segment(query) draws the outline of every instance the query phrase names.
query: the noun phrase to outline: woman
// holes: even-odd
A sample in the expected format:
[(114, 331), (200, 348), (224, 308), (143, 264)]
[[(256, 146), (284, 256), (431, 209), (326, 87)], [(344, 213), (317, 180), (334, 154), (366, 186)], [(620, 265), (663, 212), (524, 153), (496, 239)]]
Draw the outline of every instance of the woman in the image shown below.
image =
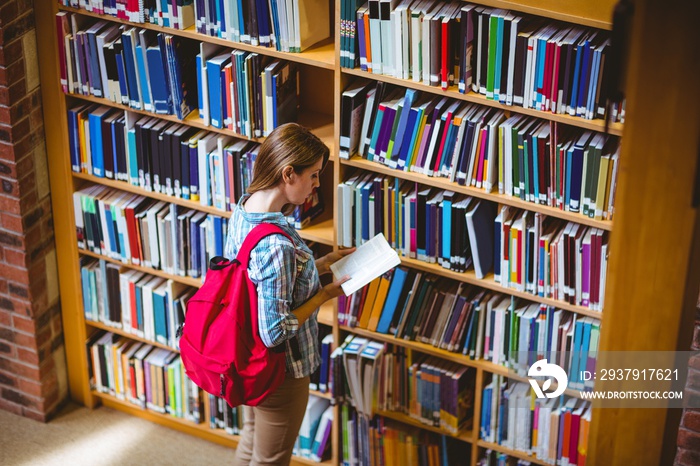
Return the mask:
[(235, 257), (247, 234), (254, 227), (262, 222), (278, 225), (293, 239), (293, 243), (281, 235), (274, 235), (264, 238), (252, 251), (249, 264), (249, 277), (256, 285), (258, 293), (258, 313), (261, 339), (268, 348), (283, 345), (286, 357), (286, 377), (282, 385), (257, 407), (244, 406), (244, 426), (235, 456), (235, 465), (261, 464), (289, 465), (293, 448), (306, 408), (309, 390), (309, 377), (321, 363), (318, 342), (317, 311), (320, 305), (342, 293), (341, 285), (347, 277), (320, 288), (319, 275), (330, 271), (330, 265), (353, 249), (329, 254), (317, 260), (294, 229), (287, 222), (285, 216), (294, 206), (302, 204), (319, 184), (319, 175), (329, 157), (329, 150), (316, 136), (297, 124), (291, 123), (276, 128), (262, 144), (255, 162), (252, 182), (232, 214), (225, 249), (225, 257)]

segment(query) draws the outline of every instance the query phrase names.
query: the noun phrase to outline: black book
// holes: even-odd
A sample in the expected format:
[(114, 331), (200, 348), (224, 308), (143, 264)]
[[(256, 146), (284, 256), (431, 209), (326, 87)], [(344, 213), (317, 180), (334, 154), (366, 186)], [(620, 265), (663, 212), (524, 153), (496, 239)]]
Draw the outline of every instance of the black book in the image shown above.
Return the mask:
[[(178, 130), (180, 125), (176, 124), (171, 124), (162, 131), (160, 135), (161, 166), (162, 184), (161, 190), (165, 195), (174, 196), (173, 183), (173, 160), (175, 159), (175, 155), (173, 152), (173, 133)], [(177, 153), (178, 166), (179, 168), (179, 150)]]
[(370, 124), (368, 128), (367, 134), (361, 134), (360, 137), (365, 139), (364, 153), (358, 155), (366, 158), (369, 150), (370, 141), (373, 130), (373, 126), (376, 121), (376, 117), (379, 104), (385, 99), (385, 95), (392, 89), (392, 86), (381, 81), (377, 83), (372, 109), (365, 109), (365, 111), (370, 110)]
[(101, 120), (102, 146), (104, 169), (104, 177), (110, 179), (115, 179), (115, 167), (114, 161), (115, 151), (113, 147), (113, 139), (112, 126), (113, 122), (119, 115), (118, 111), (113, 111), (106, 114)]
[(510, 53), (511, 35), (513, 32), (512, 22), (513, 18), (510, 14), (506, 14), (504, 19), (503, 32), (502, 59), (501, 70), (501, 77), (499, 87), (499, 100), (502, 104), (506, 102), (506, 98), (508, 86), (509, 68), (509, 59)]
[(158, 120), (150, 129), (150, 146), (151, 170), (152, 188), (154, 192), (162, 193), (162, 187), (164, 180), (162, 176), (162, 167), (161, 142), (160, 135), (165, 128), (168, 122), (163, 120)]
[[(189, 168), (188, 150), (184, 155), (182, 149), (182, 142), (190, 138), (185, 139), (185, 135), (191, 130), (195, 128), (190, 128), (184, 125), (178, 125), (175, 129), (171, 136), (170, 143), (171, 160), (172, 194), (178, 198), (182, 198), (182, 174), (184, 169), (183, 158), (187, 153), (187, 164)], [(189, 185), (189, 176), (187, 181)]]
[[(143, 189), (147, 186), (145, 180), (147, 173), (150, 178), (150, 166), (149, 159), (151, 158), (146, 155), (150, 153), (150, 135), (147, 128), (153, 125), (156, 120), (148, 117), (143, 117), (135, 123), (137, 161), (139, 184)], [(150, 184), (150, 179), (148, 183)]]
[(115, 120), (112, 126), (113, 136), (113, 141), (115, 142), (116, 156), (116, 179), (123, 181), (128, 181), (128, 171), (126, 151), (125, 124), (125, 117), (123, 114)]
[(430, 193), (430, 188), (426, 188), (421, 191), (417, 191), (416, 202), (416, 240), (417, 256), (418, 260), (426, 260), (426, 234), (427, 216), (426, 205), (428, 197)]

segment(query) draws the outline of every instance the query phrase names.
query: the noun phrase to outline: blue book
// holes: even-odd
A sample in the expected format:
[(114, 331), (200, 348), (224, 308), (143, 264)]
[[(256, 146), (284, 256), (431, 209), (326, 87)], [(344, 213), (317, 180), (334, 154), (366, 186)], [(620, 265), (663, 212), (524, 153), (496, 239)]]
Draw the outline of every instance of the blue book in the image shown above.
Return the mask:
[(376, 331), (379, 333), (387, 334), (397, 308), (398, 301), (408, 273), (407, 269), (401, 267), (397, 267), (394, 272), (389, 289), (386, 300), (384, 304)]
[(88, 114), (88, 124), (90, 135), (90, 150), (93, 175), (99, 177), (105, 177), (104, 162), (104, 155), (102, 135), (102, 120), (106, 113), (111, 109), (105, 105), (94, 110)]
[(198, 96), (198, 101), (199, 119), (205, 119), (204, 104), (203, 86), (202, 65), (202, 55), (197, 53), (196, 58), (197, 86)]
[(222, 93), (222, 87), (221, 78), (224, 67), (230, 62), (231, 58), (230, 53), (224, 53), (207, 60), (207, 73), (209, 96), (209, 105), (211, 125), (217, 128), (223, 128), (224, 122), (224, 113), (223, 109), (224, 103)]
[(378, 155), (377, 148), (377, 141), (379, 137), (382, 127), (382, 122), (385, 109), (384, 105), (380, 105), (377, 110), (376, 118), (372, 130), (372, 134), (370, 139), (370, 143), (367, 158), (367, 160), (372, 161), (374, 160), (375, 155)]
[[(540, 38), (535, 46), (538, 48), (537, 53), (536, 82), (534, 87), (536, 91), (544, 87), (546, 52), (546, 48), (547, 40)], [(536, 92), (535, 94), (536, 98), (535, 105), (535, 109), (540, 109), (540, 105), (543, 101), (544, 98), (542, 93)]]
[(393, 146), (392, 153), (386, 155), (393, 161), (398, 161), (403, 144), (406, 142), (404, 137), (407, 128), (412, 128), (413, 126), (409, 124), (409, 118), (412, 111), (412, 106), (416, 100), (419, 94), (419, 91), (412, 89), (406, 89), (403, 101), (403, 108), (398, 123)]
[(129, 104), (129, 93), (124, 62), (123, 47), (122, 41), (120, 37), (114, 44), (115, 57), (117, 68), (117, 72), (119, 81), (119, 85), (121, 98), (121, 103), (127, 105)]
[(167, 345), (168, 341), (167, 326), (167, 301), (165, 293), (165, 284), (153, 290), (152, 296), (153, 304), (153, 312), (155, 337), (157, 342), (162, 344)]
[[(579, 362), (578, 366), (579, 372), (587, 369), (588, 355), (590, 347), (590, 342), (592, 322), (589, 318), (583, 318), (582, 323), (583, 327), (582, 332), (581, 347), (579, 355)], [(577, 376), (578, 388), (583, 389), (584, 387), (584, 381), (580, 377), (580, 373)]]
[(395, 141), (394, 149), (399, 151), (397, 162), (397, 168), (400, 170), (407, 170), (408, 157), (414, 146), (414, 141), (417, 137), (417, 125), (419, 110), (414, 108), (410, 108), (409, 111), (402, 112), (402, 118), (405, 113), (407, 116), (407, 120), (403, 129), (403, 135), (401, 139), (401, 143), (397, 146)]
[(579, 84), (577, 104), (577, 115), (580, 111), (585, 113), (587, 92), (589, 85), (591, 61), (591, 41), (588, 39), (595, 37), (595, 35), (593, 35), (586, 39), (583, 48), (582, 60), (581, 64)]
[(140, 82), (144, 106), (144, 110), (148, 111), (152, 111), (151, 98), (149, 88), (149, 82), (147, 72), (146, 57), (142, 47), (140, 44), (136, 46), (136, 58), (138, 73), (138, 75)]
[(502, 14), (497, 16), (497, 31), (496, 54), (495, 61), (494, 84), (494, 93), (493, 98), (496, 102), (500, 100), (500, 89), (502, 66), (502, 59), (504, 36), (503, 29), (504, 31), (504, 17)]
[(135, 53), (135, 29), (131, 29), (122, 33), (123, 53), (125, 71), (128, 85), (129, 105), (133, 108), (140, 110), (142, 109), (142, 101), (140, 93)]
[(576, 111), (576, 105), (578, 101), (579, 78), (584, 45), (585, 41), (581, 41), (575, 46), (576, 51), (575, 58), (574, 75), (573, 79), (569, 104), (569, 114), (575, 115)]
[(71, 109), (68, 110), (69, 142), (69, 149), (71, 160), (71, 167), (73, 172), (80, 172), (80, 145), (78, 133), (78, 119), (77, 114), (84, 109), (82, 106)]
[(223, 218), (215, 215), (211, 215), (213, 230), (214, 243), (214, 247), (215, 255), (219, 256), (223, 256), (223, 250), (224, 242), (223, 233), (224, 229), (223, 222)]
[[(467, 232), (476, 278), (483, 279), (495, 264), (495, 274), (501, 274), (500, 242), (501, 229), (497, 224), (494, 228), (496, 213), (493, 203), (481, 200), (471, 202), (466, 213)], [(491, 240), (495, 240), (495, 244), (491, 244)]]
[(169, 90), (166, 78), (166, 72), (163, 67), (163, 60), (161, 54), (160, 46), (154, 45), (148, 47), (146, 53), (147, 57), (146, 61), (148, 66), (151, 85), (152, 97), (152, 101), (155, 113), (160, 114), (170, 114), (170, 103)]
[(449, 265), (451, 260), (451, 238), (453, 233), (452, 230), (452, 208), (454, 193), (450, 192), (445, 192), (442, 202), (442, 248), (439, 255), (442, 259), (444, 261)]
[(81, 268), (81, 283), (84, 313), (87, 320), (93, 320), (92, 314), (92, 310), (90, 300), (91, 293), (90, 292), (90, 274), (87, 268), (87, 265), (83, 265)]
[(198, 151), (197, 146), (190, 146), (189, 151), (189, 158), (190, 164), (189, 168), (190, 178), (190, 189), (189, 187), (190, 197), (194, 200), (199, 201), (199, 174)]
[[(369, 216), (369, 204), (370, 196), (373, 186), (372, 182), (367, 182), (361, 187), (359, 192), (362, 204), (362, 218), (357, 220), (361, 221), (361, 230), (362, 232), (361, 237), (363, 242), (368, 242), (371, 238), (369, 229), (370, 225)], [(381, 208), (381, 206), (377, 206), (375, 201), (375, 210)], [(375, 234), (377, 232), (375, 224)]]
[(583, 320), (581, 319), (576, 321), (572, 348), (571, 365), (568, 370), (569, 382), (571, 385), (578, 384), (578, 375), (580, 356), (582, 336), (583, 336)]

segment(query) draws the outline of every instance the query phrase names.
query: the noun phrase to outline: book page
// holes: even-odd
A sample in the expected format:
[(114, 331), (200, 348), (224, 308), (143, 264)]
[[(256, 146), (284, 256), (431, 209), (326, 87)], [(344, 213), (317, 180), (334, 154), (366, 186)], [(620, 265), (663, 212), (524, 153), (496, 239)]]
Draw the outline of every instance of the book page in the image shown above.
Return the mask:
[(336, 280), (346, 275), (352, 278), (341, 285), (346, 295), (350, 295), (387, 271), (400, 264), (400, 259), (398, 255), (390, 246), (382, 233), (380, 233), (366, 243), (357, 248), (355, 252), (339, 260), (330, 266)]

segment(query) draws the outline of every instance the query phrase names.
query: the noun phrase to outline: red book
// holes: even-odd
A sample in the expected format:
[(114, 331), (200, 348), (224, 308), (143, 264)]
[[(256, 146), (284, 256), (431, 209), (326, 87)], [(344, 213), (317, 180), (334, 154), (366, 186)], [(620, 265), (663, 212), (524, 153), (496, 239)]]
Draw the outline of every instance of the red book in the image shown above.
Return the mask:
[(443, 20), (441, 24), (441, 32), (442, 30), (441, 39), (441, 86), (443, 90), (447, 90), (448, 86), (449, 67), (448, 62), (448, 53), (450, 41), (449, 32), (449, 23)]
[(129, 285), (130, 310), (131, 318), (131, 329), (138, 330), (138, 319), (137, 310), (136, 295), (135, 291), (136, 283), (134, 282), (130, 282)]
[(556, 109), (558, 98), (559, 76), (561, 45), (559, 44), (554, 44), (554, 58), (553, 77), (551, 89), (551, 104), (550, 106), (552, 113), (556, 113)]
[(580, 419), (581, 418), (580, 411), (578, 411), (571, 414), (571, 432), (569, 446), (569, 464), (577, 464), (578, 454), (579, 435)]
[(134, 203), (125, 206), (124, 211), (127, 227), (128, 238), (130, 247), (132, 264), (140, 265), (140, 252), (138, 248), (139, 241), (137, 237), (136, 221), (134, 211)]

